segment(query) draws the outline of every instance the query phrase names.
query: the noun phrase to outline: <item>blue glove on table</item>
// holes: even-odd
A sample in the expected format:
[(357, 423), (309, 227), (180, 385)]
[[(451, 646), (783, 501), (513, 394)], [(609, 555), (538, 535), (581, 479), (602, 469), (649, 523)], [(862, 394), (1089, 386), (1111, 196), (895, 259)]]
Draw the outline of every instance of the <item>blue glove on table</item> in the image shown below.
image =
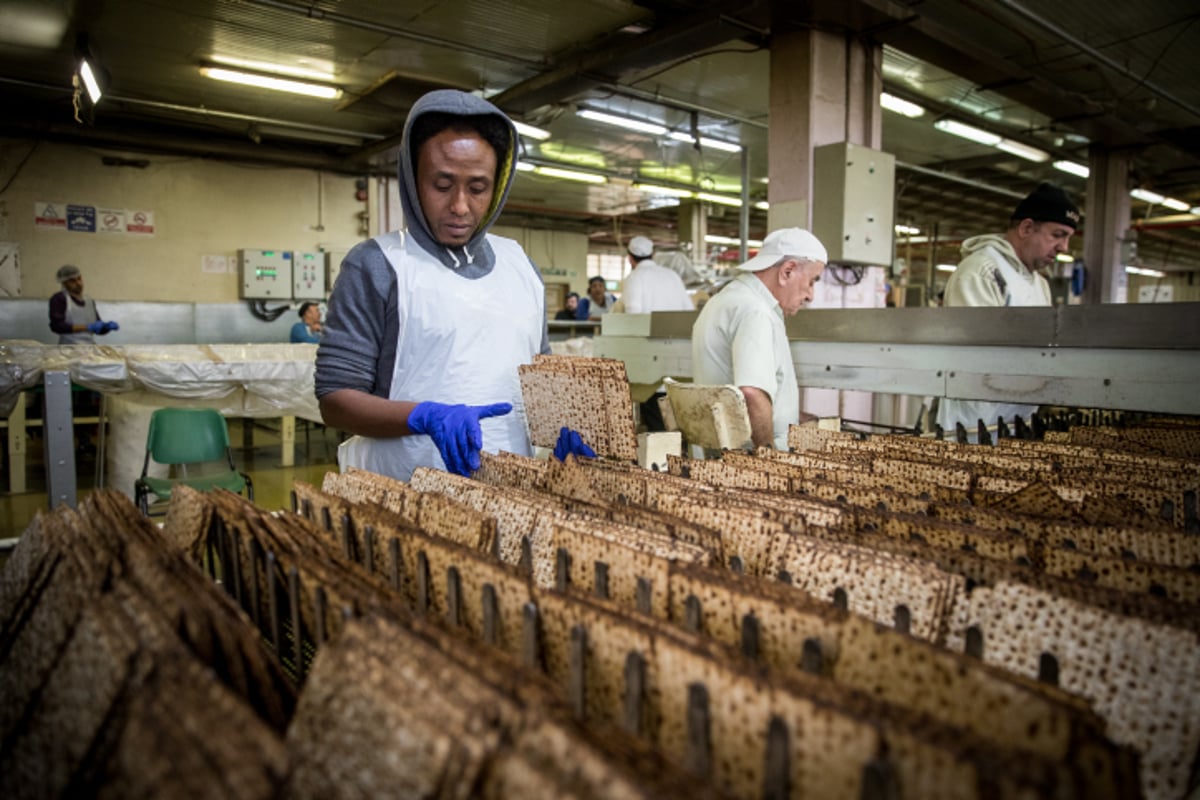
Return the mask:
[(560, 461), (564, 461), (569, 454), (578, 457), (596, 458), (596, 454), (592, 448), (585, 443), (579, 433), (567, 427), (562, 427), (557, 441), (553, 451), (554, 457)]
[(451, 472), (468, 477), (481, 466), (479, 453), (482, 447), (482, 433), (479, 420), (483, 418), (505, 415), (513, 409), (511, 403), (499, 403), (483, 406), (451, 405), (427, 401), (417, 404), (409, 414), (407, 425), (412, 433), (429, 435), (433, 440), (447, 468)]
[(102, 334), (106, 332), (106, 323), (102, 321), (98, 320), (90, 323), (86, 326), (88, 331), (94, 334)]
[(119, 330), (119, 324), (115, 321), (108, 321), (104, 323), (105, 328), (105, 332), (109, 332)]

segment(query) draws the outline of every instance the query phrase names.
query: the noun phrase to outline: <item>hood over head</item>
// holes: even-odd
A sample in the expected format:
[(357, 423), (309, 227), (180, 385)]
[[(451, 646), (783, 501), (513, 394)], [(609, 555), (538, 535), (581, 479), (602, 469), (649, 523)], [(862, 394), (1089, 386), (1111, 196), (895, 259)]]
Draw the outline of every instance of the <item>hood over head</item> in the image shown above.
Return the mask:
[[(426, 94), (415, 102), (405, 123), (400, 150), (398, 176), (400, 184), (400, 196), (407, 232), (427, 251), (435, 256), (447, 267), (456, 268), (466, 265), (490, 269), (494, 262), (494, 254), (486, 239), (486, 233), (498, 216), (508, 196), (516, 171), (517, 149), (517, 133), (510, 119), (493, 104), (474, 95), (456, 90), (437, 90)], [(416, 154), (412, 152), (411, 133), (416, 119), (431, 112), (438, 112), (459, 116), (493, 116), (501, 120), (508, 133), (508, 146), (506, 152), (497, 152), (497, 172), (492, 202), (471, 239), (463, 246), (443, 246), (433, 237), (421, 205), (416, 180)]]

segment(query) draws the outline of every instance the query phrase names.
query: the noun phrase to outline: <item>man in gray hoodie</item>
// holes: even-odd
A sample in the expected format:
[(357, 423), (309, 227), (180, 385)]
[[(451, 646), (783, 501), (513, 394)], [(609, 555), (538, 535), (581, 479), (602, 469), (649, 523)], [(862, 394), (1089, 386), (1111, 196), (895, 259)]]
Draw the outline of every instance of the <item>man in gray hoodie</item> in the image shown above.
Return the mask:
[(425, 95), (414, 104), (405, 125), (399, 156), (399, 187), (406, 228), (363, 241), (347, 254), (329, 302), (324, 334), (316, 359), (315, 389), (325, 423), (356, 435), (338, 448), (341, 468), (358, 467), (407, 480), (418, 465), (441, 468), (466, 475), (479, 467), (479, 450), (530, 453), (517, 368), (549, 349), (543, 284), (539, 271), (517, 242), (487, 233), (503, 206), (516, 173), (517, 135), (511, 121), (491, 103), (464, 92), (441, 90)]
[[(945, 286), (943, 306), (1050, 306), (1052, 302), (1048, 281), (1038, 272), (1054, 264), (1057, 254), (1067, 252), (1069, 240), (1082, 218), (1079, 211), (1063, 189), (1044, 182), (1016, 206), (1006, 233), (981, 235), (965, 240), (961, 246), (962, 260)], [(989, 403), (984, 401), (943, 399), (940, 404), (937, 422), (945, 429), (953, 429), (959, 421), (970, 431), (975, 431), (978, 420), (993, 426), (1001, 416), (1011, 426), (1017, 414), (1026, 420), (1038, 407), (1029, 405)]]

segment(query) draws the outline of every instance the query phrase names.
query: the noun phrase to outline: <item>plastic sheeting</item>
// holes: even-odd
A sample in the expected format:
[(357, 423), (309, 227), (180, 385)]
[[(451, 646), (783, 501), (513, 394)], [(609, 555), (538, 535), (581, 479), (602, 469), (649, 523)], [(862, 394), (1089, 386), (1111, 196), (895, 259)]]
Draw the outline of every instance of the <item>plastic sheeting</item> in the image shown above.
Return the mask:
[(236, 344), (151, 346), (49, 345), (13, 340), (0, 343), (0, 417), (9, 416), (20, 392), (40, 384), (44, 371), (67, 371), (72, 382), (107, 395), (132, 393), (128, 400), (154, 406), (201, 406), (217, 408), (224, 416), (258, 417), (296, 416), (318, 422), (322, 421), (315, 397), (313, 377), (317, 345), (281, 344)]

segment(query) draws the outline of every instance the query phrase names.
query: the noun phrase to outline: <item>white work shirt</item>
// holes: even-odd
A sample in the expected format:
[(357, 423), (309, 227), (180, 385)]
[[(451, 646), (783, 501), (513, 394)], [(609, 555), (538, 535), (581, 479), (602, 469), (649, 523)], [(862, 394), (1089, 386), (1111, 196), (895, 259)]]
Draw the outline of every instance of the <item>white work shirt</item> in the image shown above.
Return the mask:
[(624, 304), (625, 312), (633, 314), (661, 311), (694, 311), (694, 305), (680, 276), (674, 271), (649, 259), (640, 262), (623, 281), (621, 298)]
[(723, 288), (706, 303), (694, 325), (692, 335), (693, 382), (703, 385), (720, 385), (751, 386), (766, 392), (772, 400), (774, 441), (775, 449), (787, 450), (787, 434), (789, 426), (799, 421), (799, 393), (781, 307), (765, 285), (752, 273), (743, 273)]

